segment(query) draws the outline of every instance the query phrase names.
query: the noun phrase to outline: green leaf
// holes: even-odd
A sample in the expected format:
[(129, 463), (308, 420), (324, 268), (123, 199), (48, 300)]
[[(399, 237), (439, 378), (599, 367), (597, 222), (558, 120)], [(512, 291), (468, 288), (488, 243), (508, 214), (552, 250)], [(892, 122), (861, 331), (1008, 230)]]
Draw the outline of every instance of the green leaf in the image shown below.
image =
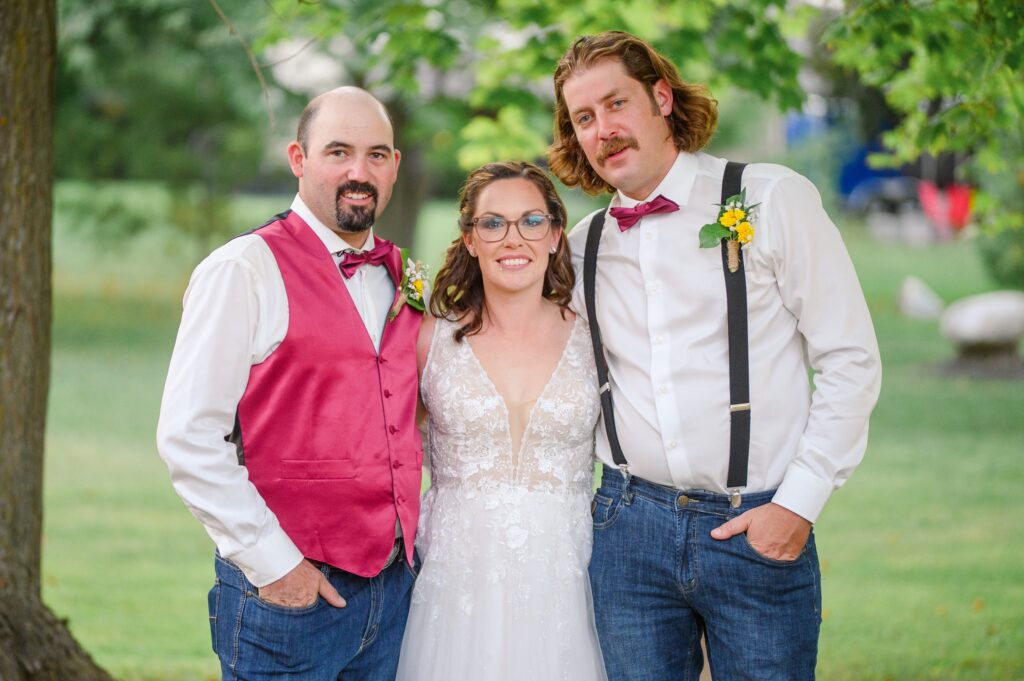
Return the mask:
[(699, 232), (700, 248), (713, 248), (718, 246), (722, 238), (728, 238), (732, 233), (730, 230), (717, 223), (705, 224)]

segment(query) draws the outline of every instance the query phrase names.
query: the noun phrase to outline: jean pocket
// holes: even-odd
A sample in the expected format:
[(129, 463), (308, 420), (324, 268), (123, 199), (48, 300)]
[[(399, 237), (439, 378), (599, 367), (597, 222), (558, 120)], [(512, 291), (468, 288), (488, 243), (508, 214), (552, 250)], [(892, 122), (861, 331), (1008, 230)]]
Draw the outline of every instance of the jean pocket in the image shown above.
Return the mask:
[(763, 554), (754, 547), (750, 542), (747, 534), (744, 532), (740, 537), (740, 545), (751, 555), (763, 562), (776, 566), (790, 566), (798, 564), (804, 556), (806, 550), (806, 546), (797, 557), (791, 560), (784, 560), (772, 558)]
[(605, 495), (600, 492), (596, 492), (593, 497), (592, 504), (593, 528), (596, 530), (606, 529), (612, 526), (616, 520), (621, 509), (622, 501), (621, 495), (614, 497), (610, 497)]
[(422, 563), (418, 551), (414, 549), (413, 559), (410, 565), (410, 561), (406, 560), (404, 553), (400, 558), (402, 561), (406, 570), (415, 581), (422, 568)]
[(209, 620), (211, 639), (211, 644), (213, 652), (219, 655), (218, 648), (218, 634), (217, 630), (218, 614), (221, 590), (221, 583), (218, 577), (208, 594), (208, 600)]
[(257, 592), (253, 592), (253, 600), (256, 604), (264, 609), (277, 613), (289, 615), (303, 615), (317, 610), (324, 602), (322, 598), (318, 595), (313, 603), (308, 605), (297, 607), (286, 606), (269, 602), (261, 598)]

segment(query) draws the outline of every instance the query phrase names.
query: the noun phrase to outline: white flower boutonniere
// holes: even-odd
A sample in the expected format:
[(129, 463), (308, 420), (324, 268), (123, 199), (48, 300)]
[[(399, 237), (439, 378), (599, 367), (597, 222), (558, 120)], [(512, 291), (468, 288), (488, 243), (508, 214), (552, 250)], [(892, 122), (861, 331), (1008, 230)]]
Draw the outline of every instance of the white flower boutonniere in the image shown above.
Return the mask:
[(757, 219), (757, 208), (760, 204), (746, 206), (745, 187), (740, 194), (729, 197), (724, 204), (717, 204), (720, 208), (717, 221), (703, 226), (699, 233), (700, 248), (714, 248), (725, 238), (727, 245), (727, 261), (730, 272), (737, 272), (739, 265), (739, 247), (747, 247), (752, 242), (754, 234), (753, 222)]
[(404, 265), (402, 279), (399, 286), (399, 297), (389, 313), (389, 321), (394, 320), (403, 306), (408, 305), (412, 308), (421, 312), (425, 312), (425, 293), (427, 285), (428, 269), (421, 261), (410, 259), (408, 249), (402, 248), (401, 253), (401, 258)]

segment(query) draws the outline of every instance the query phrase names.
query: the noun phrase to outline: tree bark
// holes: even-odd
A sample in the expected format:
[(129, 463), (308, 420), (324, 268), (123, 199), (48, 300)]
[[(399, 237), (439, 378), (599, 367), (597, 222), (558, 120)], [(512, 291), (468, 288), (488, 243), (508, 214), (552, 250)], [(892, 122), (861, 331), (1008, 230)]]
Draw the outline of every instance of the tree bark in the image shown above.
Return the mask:
[[(374, 228), (374, 233), (392, 241), (402, 248), (413, 248), (416, 226), (420, 211), (427, 195), (428, 181), (424, 175), (423, 162), (423, 154), (419, 146), (409, 141), (407, 133), (410, 116), (407, 106), (400, 100), (385, 102), (394, 126), (396, 137), (396, 146), (402, 153), (398, 180), (395, 185), (391, 200)], [(414, 251), (411, 256), (418, 257)]]
[(0, 681), (110, 680), (79, 647), (66, 628), (41, 601), (40, 568), (42, 513), (42, 473), (50, 355), (51, 295), (52, 138), (56, 44), (56, 0), (3, 0), (0, 4)]

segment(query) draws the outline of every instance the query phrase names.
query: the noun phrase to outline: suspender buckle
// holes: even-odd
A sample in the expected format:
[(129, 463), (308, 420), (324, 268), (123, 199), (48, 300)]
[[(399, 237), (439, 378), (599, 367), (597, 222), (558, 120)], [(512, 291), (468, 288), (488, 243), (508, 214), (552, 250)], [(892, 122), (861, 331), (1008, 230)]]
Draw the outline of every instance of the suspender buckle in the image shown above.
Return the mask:
[(740, 488), (735, 488), (730, 491), (730, 507), (736, 509), (734, 508), (739, 508), (742, 502), (742, 497), (740, 492)]
[(610, 382), (606, 381), (606, 382), (602, 384), (599, 388), (599, 395), (602, 395), (610, 390)]
[(745, 411), (751, 411), (751, 405), (748, 401), (747, 403), (731, 404), (730, 407), (730, 413)]

